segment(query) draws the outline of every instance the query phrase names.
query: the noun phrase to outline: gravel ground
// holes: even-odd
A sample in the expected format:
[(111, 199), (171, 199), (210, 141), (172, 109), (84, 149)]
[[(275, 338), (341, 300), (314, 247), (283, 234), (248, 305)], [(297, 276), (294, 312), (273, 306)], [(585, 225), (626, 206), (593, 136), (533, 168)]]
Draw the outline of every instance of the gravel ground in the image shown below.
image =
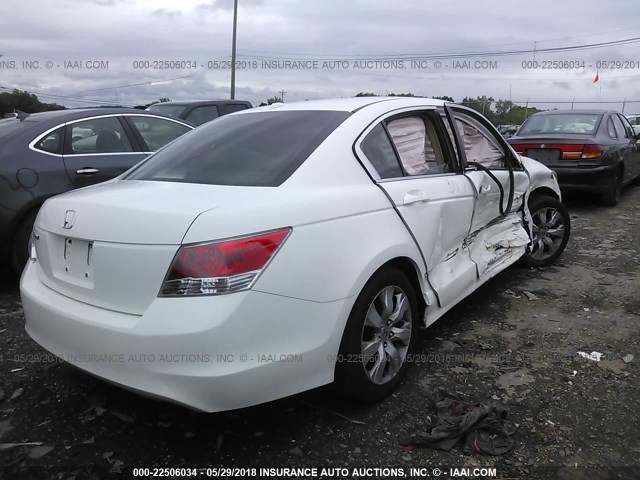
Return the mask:
[[(43, 479), (132, 478), (132, 467), (185, 467), (232, 466), (395, 467), (426, 467), (421, 478), (433, 477), (433, 468), (441, 468), (443, 477), (456, 476), (452, 468), (496, 467), (497, 478), (638, 478), (640, 470), (640, 328), (640, 241), (640, 187), (627, 188), (618, 208), (599, 207), (587, 197), (575, 196), (566, 202), (572, 214), (573, 234), (566, 251), (557, 264), (547, 269), (510, 268), (481, 288), (421, 335), (417, 365), (413, 365), (404, 383), (390, 399), (374, 405), (355, 404), (336, 397), (329, 389), (320, 389), (258, 407), (217, 414), (204, 414), (140, 397), (104, 383), (60, 362), (29, 361), (44, 351), (25, 334), (17, 278), (3, 271), (0, 282), (0, 405), (0, 444), (38, 441), (42, 444), (0, 450), (0, 465), (14, 465), (0, 470), (0, 478)], [(509, 410), (509, 419), (517, 424), (515, 449), (501, 456), (466, 455), (459, 446), (448, 452), (424, 448), (404, 449), (398, 445), (398, 435), (423, 428), (431, 412), (436, 387), (443, 387), (471, 403), (498, 398)], [(603, 353), (601, 362), (580, 357), (577, 351)]]

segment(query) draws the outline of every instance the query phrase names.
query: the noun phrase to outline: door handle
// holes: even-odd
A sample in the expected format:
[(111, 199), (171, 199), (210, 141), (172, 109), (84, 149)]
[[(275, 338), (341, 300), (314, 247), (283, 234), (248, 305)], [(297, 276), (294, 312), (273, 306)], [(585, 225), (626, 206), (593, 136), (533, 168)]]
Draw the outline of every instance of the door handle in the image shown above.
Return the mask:
[(482, 185), (480, 188), (480, 192), (478, 193), (485, 194), (491, 191), (491, 185)]
[(76, 173), (80, 175), (91, 175), (99, 172), (99, 169), (93, 168), (83, 168), (77, 170)]
[(428, 201), (429, 199), (423, 191), (419, 190), (411, 190), (405, 194), (403, 200), (404, 205), (407, 205), (419, 202)]

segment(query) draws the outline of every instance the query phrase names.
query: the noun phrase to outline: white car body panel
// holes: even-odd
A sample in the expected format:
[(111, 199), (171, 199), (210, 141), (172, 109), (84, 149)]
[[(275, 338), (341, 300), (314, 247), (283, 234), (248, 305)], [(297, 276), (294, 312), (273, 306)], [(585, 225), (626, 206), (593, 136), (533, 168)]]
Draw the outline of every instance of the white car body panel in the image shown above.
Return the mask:
[[(265, 402), (333, 382), (336, 356), (348, 316), (359, 293), (374, 273), (389, 261), (403, 261), (420, 289), (426, 308), (424, 325), (432, 323), (479, 286), (523, 256), (530, 241), (523, 224), (529, 212), (520, 208), (534, 189), (543, 188), (561, 195), (551, 170), (530, 159), (520, 158), (526, 171), (517, 171), (512, 212), (501, 219), (497, 207), (497, 187), (481, 172), (427, 176), (376, 182), (355, 144), (380, 118), (415, 108), (430, 109), (444, 106), (442, 101), (411, 98), (355, 99), (277, 105), (235, 113), (228, 117), (291, 110), (342, 110), (354, 112), (279, 187), (245, 187), (118, 179), (47, 200), (35, 224), (37, 260), (29, 262), (20, 281), (27, 331), (38, 343), (69, 362), (93, 374), (130, 389), (206, 411), (220, 411)], [(222, 295), (167, 298), (157, 296), (177, 251), (183, 245), (223, 240), (291, 226), (291, 234), (249, 290)], [(65, 242), (70, 239), (82, 249), (90, 249), (90, 257), (78, 255)], [(195, 360), (167, 361), (160, 358), (180, 353), (194, 356)], [(68, 211), (75, 211), (72, 228), (63, 226)], [(501, 182), (509, 182), (504, 171), (499, 174)], [(118, 361), (103, 361), (110, 355), (117, 355)]]

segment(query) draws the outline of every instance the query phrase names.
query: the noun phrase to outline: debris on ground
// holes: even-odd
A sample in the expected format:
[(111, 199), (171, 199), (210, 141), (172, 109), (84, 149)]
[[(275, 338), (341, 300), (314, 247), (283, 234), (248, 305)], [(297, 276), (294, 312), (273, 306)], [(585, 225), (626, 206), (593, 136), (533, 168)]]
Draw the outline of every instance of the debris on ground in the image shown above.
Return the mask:
[(500, 403), (492, 399), (487, 400), (482, 403), (462, 402), (460, 398), (439, 388), (436, 393), (434, 405), (436, 411), (435, 422), (429, 418), (426, 430), (400, 436), (399, 443), (403, 446), (424, 446), (449, 451), (463, 439), (465, 454), (478, 453), (493, 455), (501, 455), (511, 450), (514, 444), (513, 434), (516, 428), (514, 424), (506, 419), (508, 412)]
[(17, 388), (13, 393), (10, 398), (10, 400), (14, 400), (16, 399), (24, 393), (24, 389), (22, 388)]
[(594, 351), (589, 354), (586, 353), (581, 351), (577, 351), (579, 352), (576, 352), (579, 356), (595, 362), (600, 362), (603, 356), (603, 354), (599, 352)]
[(622, 356), (622, 361), (623, 360), (625, 364), (628, 364), (632, 362), (634, 358), (634, 356), (633, 354), (629, 354), (623, 357)]
[(38, 459), (46, 455), (55, 449), (54, 448), (53, 446), (36, 446), (30, 450), (29, 455), (28, 453), (28, 458), (33, 459)]
[(291, 455), (294, 456), (301, 458), (303, 457), (303, 452), (301, 448), (299, 447), (293, 447), (287, 452)]
[(22, 461), (27, 457), (29, 453), (29, 449), (24, 446), (18, 446), (5, 450), (0, 450), (0, 467), (6, 467), (14, 465)]
[(134, 418), (128, 415), (115, 411), (110, 411), (109, 413), (113, 416), (123, 421), (130, 423), (134, 423)]
[(124, 464), (124, 462), (118, 459), (112, 459), (114, 453), (113, 451), (109, 451), (104, 453), (103, 454), (103, 458), (105, 458), (111, 465), (111, 469), (110, 467), (109, 473), (121, 473), (122, 471), (122, 467)]
[(523, 289), (522, 293), (527, 297), (529, 301), (534, 301), (539, 300), (539, 297), (532, 293), (528, 291), (524, 291)]

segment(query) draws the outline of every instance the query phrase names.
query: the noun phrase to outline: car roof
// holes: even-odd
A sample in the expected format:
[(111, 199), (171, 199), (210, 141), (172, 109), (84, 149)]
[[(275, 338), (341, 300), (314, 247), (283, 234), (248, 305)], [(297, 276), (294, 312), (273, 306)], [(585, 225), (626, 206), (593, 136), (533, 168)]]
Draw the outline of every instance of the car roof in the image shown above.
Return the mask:
[[(351, 97), (349, 98), (329, 99), (305, 101), (288, 103), (275, 103), (271, 105), (252, 110), (253, 112), (260, 111), (270, 111), (277, 110), (281, 111), (302, 110), (319, 110), (353, 112), (385, 101), (385, 105), (391, 108), (401, 108), (405, 106), (443, 106), (446, 102), (442, 100), (418, 97)], [(245, 114), (245, 112), (237, 112), (236, 114)]]
[(251, 104), (251, 102), (245, 100), (241, 100), (233, 99), (234, 100), (226, 99), (215, 99), (213, 100), (205, 100), (185, 101), (181, 101), (159, 102), (149, 106), (151, 107), (155, 107), (167, 105), (182, 106), (198, 106), (216, 104), (227, 103), (232, 103)]
[(60, 120), (66, 121), (78, 119), (86, 117), (127, 113), (147, 115), (151, 113), (138, 109), (123, 107), (109, 107), (107, 108), (84, 108), (76, 109), (56, 110), (43, 112), (39, 112), (31, 114), (25, 119), (25, 122), (37, 122), (53, 120), (59, 121)]
[(567, 109), (565, 110), (553, 110), (538, 112), (530, 116), (549, 115), (576, 114), (589, 114), (600, 115), (604, 114), (619, 113), (613, 110), (589, 109)]

